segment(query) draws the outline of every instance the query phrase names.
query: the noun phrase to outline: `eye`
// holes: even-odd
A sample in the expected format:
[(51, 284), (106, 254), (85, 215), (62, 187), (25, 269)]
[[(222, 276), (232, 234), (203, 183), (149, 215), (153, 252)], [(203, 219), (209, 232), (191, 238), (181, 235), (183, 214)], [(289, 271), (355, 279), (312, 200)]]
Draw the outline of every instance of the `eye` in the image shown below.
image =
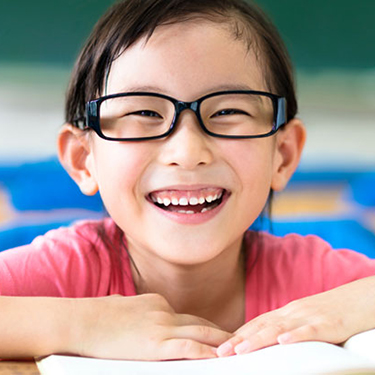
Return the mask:
[(240, 114), (245, 115), (250, 115), (246, 112), (238, 109), (233, 109), (227, 108), (229, 109), (224, 109), (217, 112), (212, 115), (211, 117), (225, 116), (232, 115), (236, 115)]
[(152, 117), (163, 118), (158, 113), (150, 110), (142, 110), (134, 112), (127, 114), (130, 115), (136, 115), (146, 117)]

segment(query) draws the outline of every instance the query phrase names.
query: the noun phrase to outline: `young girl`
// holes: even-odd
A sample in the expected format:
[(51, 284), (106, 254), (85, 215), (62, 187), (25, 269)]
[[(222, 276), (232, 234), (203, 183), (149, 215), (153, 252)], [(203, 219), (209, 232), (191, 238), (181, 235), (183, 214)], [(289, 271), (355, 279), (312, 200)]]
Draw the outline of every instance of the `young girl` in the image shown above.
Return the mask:
[(270, 345), (312, 340), (341, 343), (353, 334), (375, 327), (375, 276), (375, 261), (348, 250), (334, 251), (322, 240), (314, 236), (289, 235), (283, 238), (247, 230), (264, 209), (271, 192), (283, 190), (297, 166), (305, 140), (304, 125), (295, 117), (297, 108), (289, 59), (277, 32), (257, 7), (240, 0), (125, 0), (115, 5), (98, 23), (77, 61), (67, 94), (66, 123), (59, 134), (58, 151), (61, 162), (85, 195), (99, 191), (110, 217), (100, 221), (87, 221), (53, 231), (35, 239), (30, 245), (2, 253), (0, 259), (0, 358), (23, 357), (62, 353), (99, 357), (149, 360), (205, 358), (246, 353)]

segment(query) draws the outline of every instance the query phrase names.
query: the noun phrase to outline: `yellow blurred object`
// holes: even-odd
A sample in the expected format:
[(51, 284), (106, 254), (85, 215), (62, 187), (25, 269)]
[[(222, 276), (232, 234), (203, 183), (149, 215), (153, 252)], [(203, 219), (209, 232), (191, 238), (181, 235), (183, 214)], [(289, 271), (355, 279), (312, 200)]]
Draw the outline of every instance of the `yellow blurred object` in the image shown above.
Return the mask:
[(287, 190), (276, 197), (272, 206), (272, 217), (279, 218), (283, 216), (312, 216), (310, 215), (329, 216), (338, 214), (342, 215), (350, 211), (350, 204), (342, 199), (343, 193), (345, 186), (337, 185), (338, 186), (326, 187), (310, 187), (295, 189), (295, 188)]
[(0, 188), (0, 224), (2, 224), (6, 222), (11, 220), (15, 215), (12, 209), (10, 204), (8, 195)]

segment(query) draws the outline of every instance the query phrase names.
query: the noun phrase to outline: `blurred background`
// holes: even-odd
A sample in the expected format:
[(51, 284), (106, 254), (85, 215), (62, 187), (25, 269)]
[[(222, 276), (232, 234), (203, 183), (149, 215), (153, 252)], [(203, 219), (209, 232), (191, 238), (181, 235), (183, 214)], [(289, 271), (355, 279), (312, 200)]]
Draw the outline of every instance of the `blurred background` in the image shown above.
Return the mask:
[[(375, 0), (258, 0), (258, 4), (268, 13), (278, 28), (289, 50), (295, 66), (300, 109), (299, 114), (307, 126), (308, 140), (299, 171), (286, 192), (275, 204), (274, 219), (276, 223), (322, 223), (319, 234), (328, 221), (347, 220), (354, 221), (371, 234), (375, 234), (375, 199), (371, 194), (375, 189), (375, 21)], [(84, 210), (102, 211), (101, 203), (88, 200), (81, 203), (82, 198), (59, 168), (55, 158), (55, 142), (57, 133), (63, 121), (64, 94), (75, 58), (96, 21), (114, 0), (0, 0), (0, 230), (43, 223), (47, 221), (67, 222), (72, 218), (83, 217), (88, 213)], [(65, 184), (69, 184), (70, 200), (63, 199)], [(339, 239), (348, 228), (342, 226), (336, 232)], [(75, 215), (66, 214), (65, 208), (75, 209)], [(312, 231), (310, 225), (305, 232)]]

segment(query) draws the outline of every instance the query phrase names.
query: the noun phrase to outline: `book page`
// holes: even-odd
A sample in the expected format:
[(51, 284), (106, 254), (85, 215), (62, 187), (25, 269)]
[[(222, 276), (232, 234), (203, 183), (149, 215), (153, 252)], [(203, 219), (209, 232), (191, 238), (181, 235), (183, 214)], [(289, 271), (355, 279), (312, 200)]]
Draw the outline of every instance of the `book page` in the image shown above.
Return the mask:
[(238, 375), (261, 374), (305, 374), (355, 374), (364, 373), (375, 374), (375, 366), (369, 361), (338, 346), (319, 342), (306, 342), (297, 344), (283, 345), (278, 345), (260, 350), (249, 354), (213, 359), (199, 360), (164, 361), (158, 362), (107, 360), (53, 355), (37, 362), (39, 368), (43, 375), (82, 375), (86, 374), (95, 375), (177, 375), (223, 375), (234, 374)]
[(349, 338), (343, 346), (344, 348), (365, 358), (371, 361), (375, 364), (375, 329), (360, 333)]

